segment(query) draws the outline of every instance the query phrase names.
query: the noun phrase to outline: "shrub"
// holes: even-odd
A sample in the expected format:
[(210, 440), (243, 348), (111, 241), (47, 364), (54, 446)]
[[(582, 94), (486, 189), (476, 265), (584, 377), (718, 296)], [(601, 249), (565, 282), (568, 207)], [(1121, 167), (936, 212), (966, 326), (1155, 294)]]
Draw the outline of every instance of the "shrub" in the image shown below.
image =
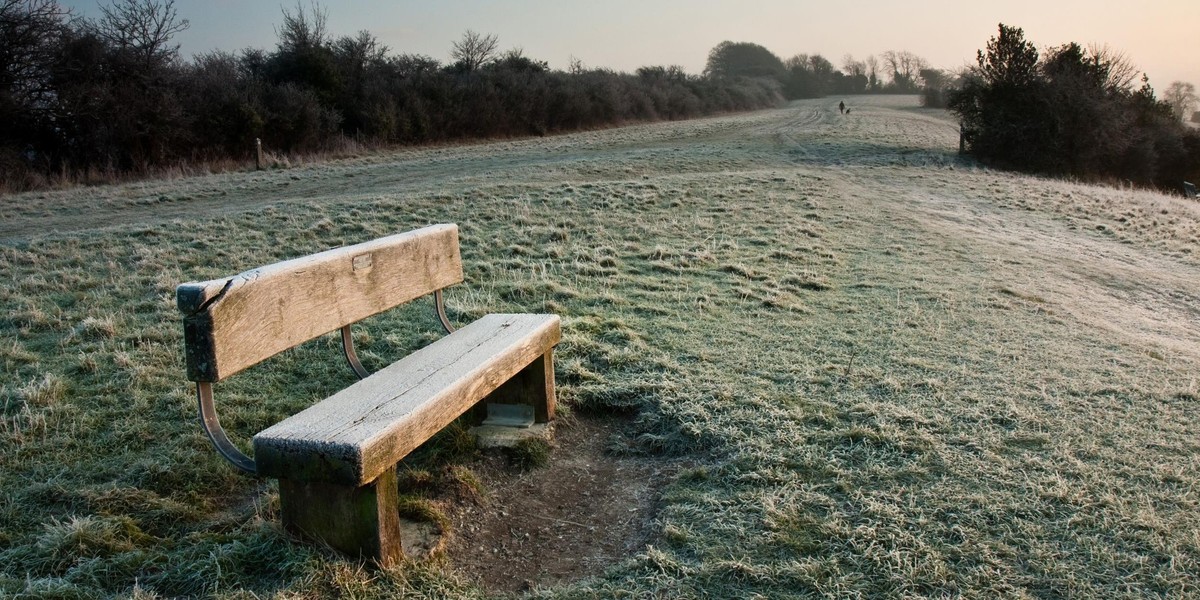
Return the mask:
[(1190, 134), (1173, 116), (1169, 105), (1157, 100), (1145, 76), (1139, 89), (1130, 87), (1131, 69), (1121, 57), (1102, 51), (1087, 51), (1074, 42), (1051, 50), (1042, 58), (1032, 43), (1025, 40), (1021, 29), (1000, 24), (999, 35), (991, 39), (961, 87), (950, 94), (948, 105), (960, 118), (968, 151), (985, 164), (1053, 175), (1068, 175), (1090, 180), (1120, 179), (1139, 184), (1175, 189), (1184, 176), (1193, 176), (1200, 168), (1200, 159)]

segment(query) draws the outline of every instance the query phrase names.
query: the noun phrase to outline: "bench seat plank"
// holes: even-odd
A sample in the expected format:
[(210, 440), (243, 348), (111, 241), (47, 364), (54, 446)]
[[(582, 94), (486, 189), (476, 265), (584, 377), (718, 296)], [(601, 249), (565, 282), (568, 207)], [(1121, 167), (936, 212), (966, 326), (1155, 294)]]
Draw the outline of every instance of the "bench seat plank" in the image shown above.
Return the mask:
[(255, 461), (259, 475), (303, 481), (324, 481), (352, 485), (366, 485), (499, 386), (546, 353), (560, 341), (560, 318), (556, 315), (514, 314), (492, 314), (484, 317), (254, 436)]

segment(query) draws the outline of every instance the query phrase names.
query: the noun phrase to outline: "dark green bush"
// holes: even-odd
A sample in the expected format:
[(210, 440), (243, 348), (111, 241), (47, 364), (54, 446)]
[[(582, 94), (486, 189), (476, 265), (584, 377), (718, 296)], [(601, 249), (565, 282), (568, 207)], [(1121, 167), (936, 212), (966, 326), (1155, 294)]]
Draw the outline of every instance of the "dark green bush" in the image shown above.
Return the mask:
[(1183, 180), (1200, 175), (1197, 133), (1180, 125), (1167, 104), (1157, 100), (1145, 76), (1139, 89), (1131, 87), (1132, 69), (1119, 57), (1103, 51), (1091, 52), (1072, 42), (1040, 56), (1033, 44), (1025, 40), (1021, 29), (1002, 25), (999, 32), (978, 55), (977, 65), (960, 88), (950, 93), (948, 105), (960, 118), (967, 150), (985, 164), (1031, 172), (1093, 180), (1117, 180), (1175, 190)]

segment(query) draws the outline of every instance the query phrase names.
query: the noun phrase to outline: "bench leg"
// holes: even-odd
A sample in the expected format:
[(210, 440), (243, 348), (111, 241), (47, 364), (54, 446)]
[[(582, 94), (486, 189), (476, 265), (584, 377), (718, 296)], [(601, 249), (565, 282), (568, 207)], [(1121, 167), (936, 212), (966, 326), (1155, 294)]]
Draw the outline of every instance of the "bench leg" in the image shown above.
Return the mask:
[(554, 419), (556, 401), (553, 359), (553, 347), (491, 393), (476, 406), (473, 413), (477, 421), (481, 421), (486, 415), (486, 403), (505, 404), (525, 404), (533, 406), (535, 423), (545, 423)]
[(279, 480), (282, 521), (287, 530), (324, 543), (350, 556), (368, 558), (385, 567), (392, 565), (403, 558), (399, 525), (396, 468), (392, 467), (379, 476), (374, 482), (361, 487), (344, 486), (331, 483)]

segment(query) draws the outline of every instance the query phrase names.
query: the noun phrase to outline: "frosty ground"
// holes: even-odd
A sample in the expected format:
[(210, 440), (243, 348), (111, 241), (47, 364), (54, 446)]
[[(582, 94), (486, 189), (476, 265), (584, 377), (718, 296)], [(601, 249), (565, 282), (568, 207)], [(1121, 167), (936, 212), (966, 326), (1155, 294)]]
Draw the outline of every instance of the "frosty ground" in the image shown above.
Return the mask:
[[(1200, 352), (1200, 209), (1191, 201), (1150, 192), (1055, 181), (982, 169), (957, 154), (958, 128), (944, 111), (920, 109), (914, 97), (858, 97), (843, 117), (835, 99), (797, 102), (777, 110), (527, 140), (408, 150), (283, 169), (8, 196), (0, 205), (0, 359), (3, 369), (0, 433), (0, 591), (41, 596), (476, 597), (503, 592), (467, 566), (480, 560), (463, 547), (379, 573), (281, 533), (274, 485), (240, 476), (217, 458), (195, 422), (192, 392), (184, 380), (174, 286), (440, 221), (460, 224), (467, 281), (447, 293), (452, 319), (462, 323), (489, 312), (550, 311), (565, 319), (557, 372), (565, 426), (593, 427), (603, 460), (637, 462), (624, 473), (661, 477), (630, 547), (561, 580), (529, 572), (522, 592), (535, 597), (1128, 597), (1200, 595), (1200, 434), (1197, 369)], [(217, 386), (223, 422), (238, 442), (350, 382), (333, 339), (322, 338)], [(451, 541), (472, 535), (461, 515), (506, 512), (505, 475), (447, 433), (411, 471), (417, 511), (442, 516)], [(376, 368), (437, 337), (436, 319), (422, 304), (366, 322), (356, 337), (365, 362)]]

